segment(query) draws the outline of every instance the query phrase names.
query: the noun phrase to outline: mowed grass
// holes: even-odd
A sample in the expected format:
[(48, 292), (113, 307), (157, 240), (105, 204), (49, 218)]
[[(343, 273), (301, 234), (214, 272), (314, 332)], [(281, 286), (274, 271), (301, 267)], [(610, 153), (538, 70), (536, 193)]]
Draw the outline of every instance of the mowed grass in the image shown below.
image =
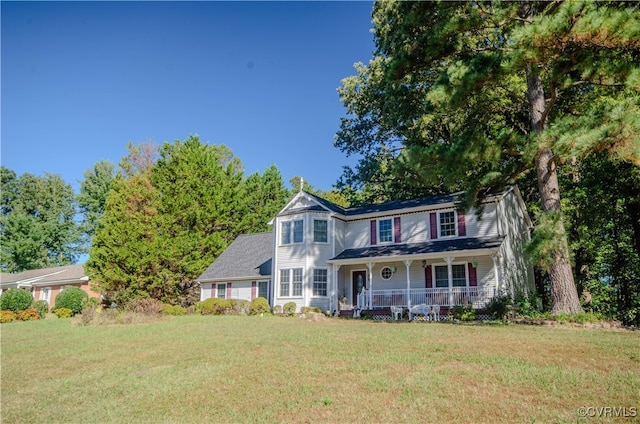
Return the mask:
[[(579, 407), (640, 408), (640, 332), (522, 326), (471, 326), (425, 323), (391, 323), (332, 319), (315, 323), (297, 318), (226, 316), (185, 316), (152, 323), (90, 327), (73, 326), (70, 319), (10, 323), (1, 326), (1, 423), (128, 423), (325, 422), (338, 423), (373, 422), (422, 423), (428, 422), (507, 423), (598, 422), (598, 418), (579, 418)], [(619, 418), (620, 422), (633, 422), (636, 418)], [(604, 421), (618, 420), (607, 416)]]

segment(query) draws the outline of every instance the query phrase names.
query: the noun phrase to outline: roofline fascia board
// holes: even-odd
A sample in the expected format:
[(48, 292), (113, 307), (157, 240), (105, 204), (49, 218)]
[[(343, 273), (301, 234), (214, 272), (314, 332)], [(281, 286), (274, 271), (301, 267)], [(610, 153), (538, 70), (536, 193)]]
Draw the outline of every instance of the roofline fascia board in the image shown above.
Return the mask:
[(401, 261), (408, 260), (415, 261), (424, 260), (443, 259), (448, 256), (459, 257), (470, 257), (482, 255), (488, 255), (497, 254), (500, 248), (481, 248), (479, 249), (468, 249), (455, 251), (439, 252), (426, 254), (402, 255), (387, 256), (365, 257), (352, 259), (334, 260), (328, 260), (327, 263), (331, 265), (360, 265), (364, 263), (387, 263), (395, 261)]
[(200, 284), (205, 283), (219, 283), (239, 281), (260, 281), (269, 280), (272, 278), (271, 275), (263, 275), (259, 276), (248, 276), (240, 277), (218, 278), (211, 278), (195, 280)]
[(31, 283), (32, 286), (37, 287), (53, 285), (57, 285), (73, 283), (82, 283), (90, 281), (88, 276), (84, 276), (84, 277), (77, 278), (64, 280), (57, 280), (39, 281)]

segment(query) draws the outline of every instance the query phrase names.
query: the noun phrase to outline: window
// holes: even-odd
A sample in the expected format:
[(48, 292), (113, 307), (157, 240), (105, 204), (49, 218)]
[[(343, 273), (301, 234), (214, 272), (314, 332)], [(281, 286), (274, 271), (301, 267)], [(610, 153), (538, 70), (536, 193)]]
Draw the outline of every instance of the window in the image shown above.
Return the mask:
[(259, 282), (258, 283), (258, 297), (264, 297), (262, 298), (268, 299), (268, 281), (261, 281)]
[(452, 265), (453, 282), (452, 280), (453, 287), (466, 287), (467, 283), (466, 282), (466, 269), (465, 265)]
[[(452, 265), (452, 283), (453, 287), (467, 287), (466, 266), (463, 264), (459, 264), (457, 265)], [(436, 266), (435, 270), (436, 288), (448, 288), (448, 273), (447, 266)]]
[(435, 274), (436, 288), (447, 288), (448, 286), (448, 271), (447, 266), (435, 266)]
[(292, 296), (302, 296), (302, 268), (297, 268), (292, 270), (293, 272), (293, 283), (292, 287), (293, 291)]
[(287, 221), (281, 223), (281, 244), (285, 245), (293, 243), (301, 243), (303, 240), (303, 220), (297, 220), (295, 221)]
[(288, 269), (282, 269), (280, 272), (280, 296), (286, 297), (290, 296), (290, 273)]
[(314, 220), (314, 242), (319, 243), (326, 243), (328, 240), (328, 234), (327, 227), (328, 229), (328, 224), (327, 220)]
[(302, 296), (302, 287), (303, 275), (302, 268), (297, 268), (293, 269), (280, 269), (280, 297), (298, 296)]
[(327, 296), (327, 269), (314, 269), (313, 278), (313, 296)]
[(391, 219), (382, 219), (378, 221), (379, 229), (379, 243), (392, 242), (393, 240), (393, 227)]
[(39, 300), (43, 300), (47, 302), (51, 301), (50, 300), (51, 291), (51, 287), (44, 287), (42, 288), (41, 288)]
[(440, 236), (443, 237), (456, 236), (456, 228), (455, 211), (449, 211), (447, 212), (441, 212), (439, 217), (440, 225)]
[(223, 298), (223, 300), (226, 296), (226, 284), (222, 283), (223, 284), (217, 284), (217, 292), (216, 297), (219, 298)]
[(388, 267), (384, 267), (381, 271), (381, 278), (384, 280), (388, 280), (392, 277), (393, 273), (392, 269)]
[(282, 222), (281, 225), (281, 244), (290, 244), (291, 242), (291, 223), (289, 222)]
[(295, 222), (294, 220), (293, 238), (293, 242), (296, 243), (301, 243), (303, 240), (303, 221), (301, 220), (296, 220)]

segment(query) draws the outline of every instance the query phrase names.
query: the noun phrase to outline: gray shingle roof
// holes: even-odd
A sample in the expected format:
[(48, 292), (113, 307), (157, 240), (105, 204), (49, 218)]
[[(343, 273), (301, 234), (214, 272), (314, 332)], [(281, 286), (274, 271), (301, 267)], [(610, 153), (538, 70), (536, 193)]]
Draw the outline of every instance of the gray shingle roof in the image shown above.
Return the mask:
[[(461, 193), (437, 195), (406, 200), (395, 201), (378, 204), (373, 204), (349, 208), (344, 208), (318, 196), (304, 192), (326, 208), (333, 212), (352, 217), (360, 215), (398, 210), (423, 206), (431, 206), (445, 204), (454, 203), (460, 200)], [(312, 206), (305, 208), (296, 210), (296, 212), (304, 211), (323, 210), (317, 206)]]
[(273, 245), (273, 232), (241, 235), (235, 239), (232, 243), (207, 269), (197, 280), (199, 281), (220, 280), (235, 278), (263, 278), (271, 275), (271, 269)]
[(72, 265), (48, 268), (24, 271), (19, 273), (2, 273), (0, 276), (0, 281), (2, 284), (22, 282), (26, 281), (37, 284), (46, 282), (49, 283), (75, 281), (80, 280), (86, 277), (86, 273), (82, 264), (77, 265)]
[(389, 245), (365, 247), (345, 250), (330, 260), (341, 260), (371, 258), (382, 257), (404, 256), (457, 251), (498, 248), (502, 243), (505, 237), (493, 237), (491, 238), (469, 238), (438, 241), (433, 241), (421, 243)]

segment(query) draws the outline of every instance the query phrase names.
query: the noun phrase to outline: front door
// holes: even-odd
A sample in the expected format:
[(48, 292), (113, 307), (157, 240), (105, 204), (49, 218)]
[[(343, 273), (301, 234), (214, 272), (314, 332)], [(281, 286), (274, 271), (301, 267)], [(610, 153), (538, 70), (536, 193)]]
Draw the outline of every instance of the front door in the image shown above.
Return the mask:
[(355, 307), (357, 304), (357, 297), (364, 288), (366, 288), (366, 271), (352, 271), (352, 290), (353, 296), (352, 303)]

